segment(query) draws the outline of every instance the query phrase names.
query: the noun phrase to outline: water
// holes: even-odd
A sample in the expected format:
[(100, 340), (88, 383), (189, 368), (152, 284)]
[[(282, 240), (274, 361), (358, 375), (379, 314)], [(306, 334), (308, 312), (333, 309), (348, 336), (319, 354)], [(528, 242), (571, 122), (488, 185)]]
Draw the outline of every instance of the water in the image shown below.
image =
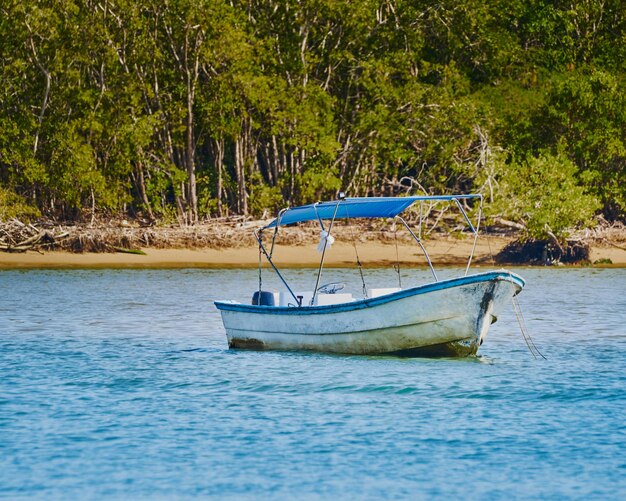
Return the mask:
[[(475, 359), (405, 359), (314, 354), (228, 351), (215, 299), (232, 298), (247, 301), (258, 283), (255, 270), (50, 270), (0, 271), (0, 497), (15, 499), (199, 499), (429, 499), (434, 497), (484, 499), (617, 499), (626, 496), (626, 269), (515, 269), (529, 281), (520, 299), (531, 334), (548, 360), (534, 360), (526, 348), (511, 309), (501, 316)], [(357, 291), (361, 282), (353, 270), (333, 270), (322, 280), (340, 279)], [(312, 270), (293, 270), (288, 273), (300, 288), (311, 281)], [(393, 287), (395, 277), (367, 269), (365, 277)], [(403, 281), (427, 279), (427, 271), (405, 270)]]

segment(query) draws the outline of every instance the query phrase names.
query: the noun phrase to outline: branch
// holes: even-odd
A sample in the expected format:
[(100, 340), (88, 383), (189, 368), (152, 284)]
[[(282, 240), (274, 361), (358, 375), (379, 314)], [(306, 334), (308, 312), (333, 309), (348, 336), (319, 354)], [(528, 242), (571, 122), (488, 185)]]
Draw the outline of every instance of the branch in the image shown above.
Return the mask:
[(42, 104), (38, 119), (38, 127), (35, 136), (33, 150), (33, 155), (36, 155), (38, 148), (39, 135), (45, 112), (48, 102), (51, 80), (50, 72), (44, 68), (37, 55), (33, 40), (33, 36), (32, 30), (28, 22), (24, 22), (30, 34), (29, 41), (35, 62), (43, 73), (45, 78), (45, 90)]
[(493, 217), (494, 223), (504, 226), (524, 231), (528, 228), (523, 224), (508, 220), (502, 218), (498, 216), (494, 216), (496, 217)]

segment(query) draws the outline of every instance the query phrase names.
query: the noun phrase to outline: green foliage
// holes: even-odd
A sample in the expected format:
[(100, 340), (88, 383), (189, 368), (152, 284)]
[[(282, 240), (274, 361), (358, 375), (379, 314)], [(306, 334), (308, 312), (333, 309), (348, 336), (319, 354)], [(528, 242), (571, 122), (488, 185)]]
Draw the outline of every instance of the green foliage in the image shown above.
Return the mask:
[(550, 87), (546, 104), (537, 111), (537, 122), (542, 124), (546, 134), (538, 139), (539, 145), (567, 149), (569, 157), (587, 174), (586, 178), (592, 191), (604, 202), (609, 217), (626, 212), (626, 187), (624, 183), (626, 176), (626, 97), (623, 91), (626, 78), (619, 78), (605, 71), (594, 69), (587, 69), (562, 76), (556, 76)]
[[(7, 0), (0, 5), (0, 183), (10, 192), (34, 205), (47, 217), (80, 217), (95, 211), (124, 212), (183, 222), (230, 213), (262, 215), (264, 211), (332, 196), (341, 189), (352, 195), (389, 195), (410, 192), (480, 191), (510, 205), (497, 207), (508, 217), (526, 222), (534, 233), (549, 227), (556, 233), (577, 222), (585, 222), (596, 207), (610, 220), (626, 219), (626, 11), (621, 0), (567, 2), (483, 0), (372, 1), (298, 0), (197, 0), (82, 2), (62, 0)], [(556, 207), (544, 199), (539, 187), (542, 179), (552, 187), (564, 182), (565, 195), (549, 189)], [(576, 215), (567, 197), (585, 201)], [(528, 205), (533, 196), (540, 207)]]
[(260, 217), (266, 217), (274, 215), (280, 209), (284, 207), (285, 203), (281, 191), (279, 187), (271, 187), (264, 183), (261, 176), (258, 173), (250, 178), (250, 213), (255, 216)]
[(341, 180), (338, 176), (337, 169), (320, 166), (316, 166), (309, 169), (302, 175), (300, 191), (303, 203), (311, 203), (322, 200), (326, 198), (334, 199), (336, 194), (341, 188)]
[(186, 178), (185, 172), (177, 168), (174, 164), (160, 163), (153, 165), (149, 176), (146, 182), (146, 190), (150, 205), (156, 213), (164, 218), (169, 222), (176, 220), (175, 198), (181, 194), (181, 186), (184, 182)]
[(578, 169), (564, 154), (554, 155), (543, 152), (539, 157), (530, 156), (520, 162), (511, 162), (501, 174), (500, 186), (495, 202), (488, 207), (488, 213), (492, 215), (496, 214), (512, 220), (521, 222), (526, 226), (529, 237), (544, 238), (552, 233), (558, 237), (565, 237), (569, 230), (580, 224), (590, 224), (593, 214), (600, 206), (596, 198), (588, 193), (577, 179)]
[(0, 221), (7, 221), (8, 219), (15, 218), (28, 221), (32, 219), (40, 216), (39, 210), (31, 205), (28, 204), (24, 198), (0, 186)]

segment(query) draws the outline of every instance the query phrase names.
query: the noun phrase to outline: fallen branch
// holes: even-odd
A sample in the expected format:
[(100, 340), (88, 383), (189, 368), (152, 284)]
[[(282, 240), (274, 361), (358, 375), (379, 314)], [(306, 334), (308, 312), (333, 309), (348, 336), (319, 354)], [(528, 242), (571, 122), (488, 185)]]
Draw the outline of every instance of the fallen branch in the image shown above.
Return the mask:
[(523, 231), (527, 229), (527, 227), (523, 224), (508, 220), (504, 219), (500, 217), (494, 217), (493, 219), (494, 223), (503, 226)]
[(30, 224), (27, 225), (17, 220), (13, 219), (3, 225), (1, 229), (4, 235), (0, 240), (0, 250), (7, 252), (25, 252), (30, 250), (34, 250), (38, 251), (39, 248), (55, 245), (69, 236), (69, 232), (62, 232), (56, 235), (48, 230), (41, 230)]

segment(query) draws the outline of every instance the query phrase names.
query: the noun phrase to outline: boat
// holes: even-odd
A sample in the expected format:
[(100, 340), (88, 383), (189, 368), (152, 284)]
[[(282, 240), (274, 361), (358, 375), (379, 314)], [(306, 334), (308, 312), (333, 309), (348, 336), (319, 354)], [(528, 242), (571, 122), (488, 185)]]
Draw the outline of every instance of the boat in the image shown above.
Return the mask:
[[(469, 274), (482, 214), (482, 194), (390, 197), (346, 197), (341, 193), (336, 200), (283, 209), (270, 223), (254, 231), (259, 247), (259, 289), (253, 292), (250, 304), (229, 300), (215, 301), (215, 306), (220, 310), (229, 347), (233, 349), (311, 351), (344, 354), (442, 357), (462, 357), (474, 355), (485, 340), (489, 329), (500, 313), (524, 287), (525, 281), (521, 276), (506, 270)], [(326, 255), (334, 240), (332, 231), (335, 220), (356, 218), (394, 218), (406, 228), (424, 254), (433, 278), (430, 282), (406, 288), (365, 288), (361, 298), (345, 291), (344, 284), (336, 282), (320, 285)], [(473, 247), (464, 272), (451, 279), (439, 280), (421, 237), (422, 218), (420, 211), (419, 231), (415, 231), (400, 214), (415, 203), (437, 203), (443, 201), (457, 206), (473, 235)], [(316, 220), (321, 227), (321, 240), (318, 247), (321, 257), (315, 284), (309, 291), (295, 291), (274, 263), (273, 254), (277, 233), (281, 227)], [(262, 290), (262, 255), (285, 286), (281, 291)], [(479, 205), (477, 223), (473, 224), (466, 210), (467, 204)], [(272, 232), (271, 246), (266, 245), (263, 237), (265, 232)]]

